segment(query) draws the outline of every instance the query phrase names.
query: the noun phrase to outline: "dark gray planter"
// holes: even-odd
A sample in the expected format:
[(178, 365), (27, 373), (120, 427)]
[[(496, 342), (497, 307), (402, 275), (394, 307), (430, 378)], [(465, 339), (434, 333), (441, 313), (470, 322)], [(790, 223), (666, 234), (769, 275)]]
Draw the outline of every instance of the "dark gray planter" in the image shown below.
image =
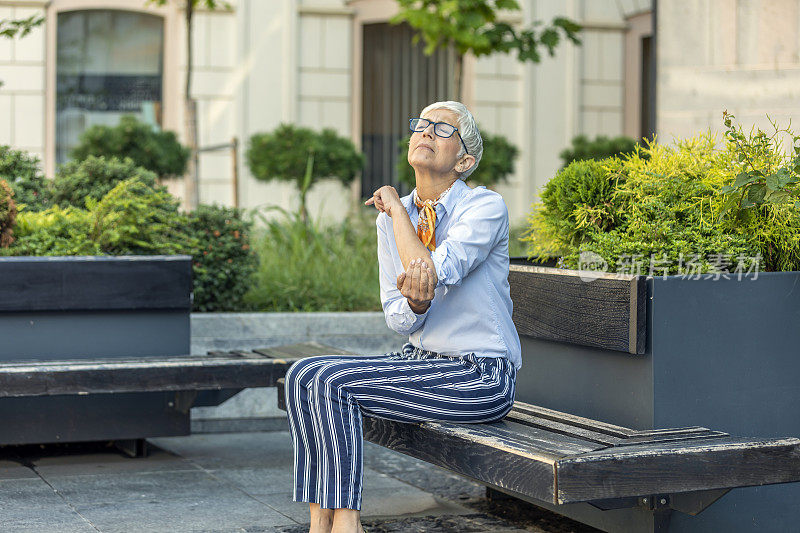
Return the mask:
[[(0, 257), (0, 361), (85, 359), (188, 355), (190, 350), (191, 258), (187, 256), (138, 256), (134, 257)], [(181, 404), (180, 393), (158, 393), (99, 394), (0, 399), (0, 444), (14, 444), (129, 439), (157, 436), (189, 434), (189, 407)]]
[[(521, 335), (524, 364), (517, 381), (517, 400), (638, 429), (647, 429), (698, 425), (740, 436), (767, 437), (800, 436), (800, 272), (761, 273), (737, 279), (700, 279), (624, 277), (613, 284), (607, 280), (581, 281), (576, 275), (565, 281), (564, 273), (532, 267), (512, 266), (510, 280), (515, 308), (514, 318)], [(733, 531), (794, 531), (800, 521), (800, 483), (734, 489), (696, 517), (673, 512), (669, 532)], [(632, 509), (601, 511), (587, 504), (559, 506), (556, 511), (608, 531), (653, 531), (650, 514)]]

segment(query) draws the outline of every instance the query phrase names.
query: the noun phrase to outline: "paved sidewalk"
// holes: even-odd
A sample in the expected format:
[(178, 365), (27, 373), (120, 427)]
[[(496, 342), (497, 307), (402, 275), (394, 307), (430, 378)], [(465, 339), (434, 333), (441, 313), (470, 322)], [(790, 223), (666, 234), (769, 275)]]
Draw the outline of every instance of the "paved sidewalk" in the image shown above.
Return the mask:
[[(152, 446), (148, 458), (129, 459), (107, 443), (68, 444), (44, 446), (0, 447), (0, 532), (62, 533), (83, 532), (255, 532), (298, 533), (307, 531), (307, 505), (291, 502), (291, 444), (287, 431), (242, 433), (210, 434), (148, 439)], [(407, 532), (453, 532), (592, 531), (567, 520), (542, 530), (533, 520), (506, 520), (487, 512), (483, 488), (437, 468), (368, 443), (365, 453), (365, 488), (362, 518), (370, 533)]]

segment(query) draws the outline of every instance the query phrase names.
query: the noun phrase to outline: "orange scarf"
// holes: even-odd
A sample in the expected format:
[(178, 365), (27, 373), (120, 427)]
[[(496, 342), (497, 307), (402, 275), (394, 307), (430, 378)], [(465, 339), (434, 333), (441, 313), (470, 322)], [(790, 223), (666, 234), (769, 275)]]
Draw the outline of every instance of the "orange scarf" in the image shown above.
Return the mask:
[(417, 227), (417, 234), (422, 242), (430, 251), (434, 251), (436, 247), (435, 236), (436, 213), (435, 208), (435, 203), (429, 199), (422, 203), (415, 194), (414, 201), (419, 213), (419, 221)]
[(429, 200), (421, 201), (415, 191), (413, 198), (416, 206), (419, 212), (419, 219), (417, 227), (417, 234), (421, 241), (430, 251), (434, 251), (436, 247), (435, 233), (436, 221), (437, 217), (435, 208), (440, 200), (453, 186), (454, 182), (434, 200)]

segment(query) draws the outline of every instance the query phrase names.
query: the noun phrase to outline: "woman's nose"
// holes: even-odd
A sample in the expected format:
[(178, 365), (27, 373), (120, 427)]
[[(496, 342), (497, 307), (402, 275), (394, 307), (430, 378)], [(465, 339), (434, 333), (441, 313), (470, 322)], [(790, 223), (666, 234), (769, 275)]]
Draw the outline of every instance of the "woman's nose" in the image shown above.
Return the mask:
[(434, 129), (435, 125), (431, 122), (422, 132), (423, 137), (427, 136), (428, 138), (433, 139), (435, 135), (434, 134)]

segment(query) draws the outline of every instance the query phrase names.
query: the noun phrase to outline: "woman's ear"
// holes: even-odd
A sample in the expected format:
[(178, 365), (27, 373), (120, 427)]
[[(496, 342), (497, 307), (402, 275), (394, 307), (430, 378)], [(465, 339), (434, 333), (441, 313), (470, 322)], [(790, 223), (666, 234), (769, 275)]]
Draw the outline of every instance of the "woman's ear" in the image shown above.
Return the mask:
[(476, 160), (473, 156), (469, 155), (465, 155), (456, 165), (456, 170), (460, 173), (465, 172), (474, 166)]

